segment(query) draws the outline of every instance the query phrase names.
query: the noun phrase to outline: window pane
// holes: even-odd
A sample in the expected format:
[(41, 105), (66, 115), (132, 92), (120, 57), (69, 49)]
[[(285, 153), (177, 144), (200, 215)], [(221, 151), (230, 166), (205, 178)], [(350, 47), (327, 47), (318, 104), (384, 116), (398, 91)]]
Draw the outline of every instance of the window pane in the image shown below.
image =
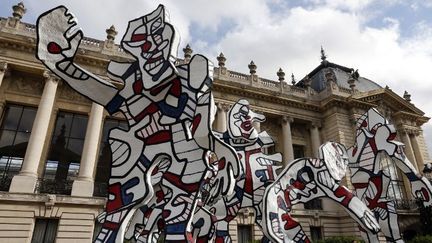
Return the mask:
[(31, 132), (32, 127), (34, 119), (36, 115), (36, 109), (25, 107), (23, 111), (18, 129), (18, 131), (27, 132)]
[(238, 242), (241, 243), (250, 243), (252, 240), (252, 226), (250, 225), (238, 225)]
[(78, 177), (79, 170), (80, 164), (78, 163), (70, 163), (68, 171), (68, 175), (67, 179), (69, 180), (73, 180)]
[(293, 149), (294, 159), (302, 158), (306, 157), (304, 155), (304, 146), (298, 145), (293, 145)]
[(5, 111), (5, 115), (2, 123), (0, 127), (0, 182), (1, 180), (0, 190), (8, 190), (9, 184), (6, 182), (10, 181), (13, 176), (19, 172), (25, 154), (29, 139), (31, 129), (36, 113), (36, 109), (31, 107), (25, 107), (17, 105), (7, 105)]
[(55, 241), (58, 225), (58, 219), (48, 219), (38, 218), (35, 223), (35, 227), (33, 232), (32, 243), (54, 243)]
[(14, 131), (10, 131), (2, 130), (4, 131), (0, 131), (1, 132), (0, 139), (0, 155), (10, 155), (14, 139), (15, 136), (15, 132)]
[[(109, 178), (110, 173), (111, 153), (110, 147), (108, 141), (107, 141), (110, 130), (118, 127), (123, 129), (127, 129), (127, 123), (124, 121), (113, 119), (106, 119), (103, 126), (102, 135), (100, 146), (99, 155), (95, 180), (96, 184), (99, 183), (107, 183)], [(102, 185), (96, 185), (96, 187), (100, 186), (102, 189), (106, 188)]]
[(79, 163), (81, 158), (81, 153), (83, 148), (84, 140), (82, 139), (74, 139), (70, 138), (69, 141), (66, 149), (67, 149), (68, 159), (69, 161), (73, 161)]
[(47, 161), (45, 168), (44, 177), (46, 179), (54, 179), (55, 177), (58, 165), (58, 161)]
[(85, 137), (87, 122), (87, 117), (80, 115), (74, 115), (73, 121), (72, 124), (70, 137), (75, 138), (79, 138), (83, 139)]
[[(54, 183), (49, 189), (50, 193), (69, 194), (69, 185), (78, 175), (79, 169), (79, 165), (83, 148), (87, 122), (87, 118), (86, 116), (63, 112), (59, 112), (57, 118), (51, 145), (49, 152), (45, 170), (44, 178), (45, 184)], [(54, 182), (49, 182), (49, 180), (62, 181), (62, 185)]]
[(16, 130), (18, 126), (20, 117), (21, 117), (22, 111), (22, 107), (18, 106), (13, 106), (11, 105), (6, 108), (5, 117), (3, 124), (3, 129), (12, 130)]
[(322, 239), (322, 228), (320, 227), (314, 226), (310, 226), (311, 236), (312, 241), (315, 242)]
[(62, 112), (59, 112), (57, 118), (55, 127), (54, 132), (54, 136), (61, 136), (66, 137), (64, 136), (69, 136), (71, 126), (72, 122), (72, 116), (73, 115)]

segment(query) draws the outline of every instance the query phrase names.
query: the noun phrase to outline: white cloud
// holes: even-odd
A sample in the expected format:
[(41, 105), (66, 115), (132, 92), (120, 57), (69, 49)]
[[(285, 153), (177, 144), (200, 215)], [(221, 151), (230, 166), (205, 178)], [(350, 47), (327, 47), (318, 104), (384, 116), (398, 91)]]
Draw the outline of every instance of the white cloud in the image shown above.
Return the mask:
[[(172, 21), (179, 30), (182, 40), (180, 51), (186, 43), (190, 43), (195, 52), (204, 54), (214, 61), (221, 50), (227, 58), (227, 67), (247, 73), (247, 64), (253, 59), (257, 65), (259, 75), (276, 80), (276, 72), (281, 66), (288, 75), (293, 71), (299, 79), (319, 64), (319, 49), (322, 44), (331, 61), (349, 67), (358, 68), (361, 75), (376, 81), (383, 86), (387, 85), (400, 95), (405, 90), (412, 94), (413, 103), (426, 112), (426, 116), (432, 116), (432, 100), (428, 98), (432, 92), (432, 86), (429, 80), (431, 76), (429, 71), (432, 66), (432, 28), (424, 22), (418, 23), (412, 36), (401, 38), (399, 22), (393, 18), (383, 18), (384, 27), (368, 27), (366, 20), (371, 18), (371, 12), (380, 10), (372, 9), (376, 1), (372, 0), (363, 1), (359, 0), (309, 0), (310, 6), (288, 8), (285, 4), (278, 13), (272, 12), (268, 4), (277, 5), (279, 0), (239, 0), (234, 2), (229, 0), (213, 1), (192, 0), (188, 1), (162, 0), (170, 11)], [(158, 5), (152, 1), (129, 0), (126, 5), (124, 1), (95, 0), (91, 1), (77, 0), (73, 1), (55, 0), (42, 5), (37, 1), (27, 1), (26, 5), (30, 12), (41, 12), (61, 3), (70, 7), (80, 21), (87, 36), (105, 38), (105, 29), (113, 23), (119, 30), (119, 40), (129, 20), (148, 13)], [(232, 20), (235, 24), (234, 28), (228, 30), (225, 36), (221, 36), (216, 44), (209, 44), (206, 39), (191, 40), (190, 27), (193, 23), (210, 32), (216, 31), (222, 21), (227, 19)], [(432, 121), (424, 127), (431, 156), (432, 156)], [(386, 4), (397, 4), (398, 0), (385, 0)], [(412, 1), (420, 6), (427, 6), (430, 1), (421, 4), (417, 1)]]

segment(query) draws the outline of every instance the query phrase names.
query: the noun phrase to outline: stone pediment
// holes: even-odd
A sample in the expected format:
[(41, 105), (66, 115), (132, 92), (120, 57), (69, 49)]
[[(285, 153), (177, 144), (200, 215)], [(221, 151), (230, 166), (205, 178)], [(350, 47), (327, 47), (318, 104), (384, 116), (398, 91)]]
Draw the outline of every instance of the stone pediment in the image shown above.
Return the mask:
[(379, 89), (367, 92), (360, 93), (353, 95), (352, 99), (373, 104), (379, 107), (385, 107), (391, 111), (395, 115), (401, 115), (414, 118), (422, 123), (426, 122), (430, 119), (424, 116), (425, 113), (410, 102), (406, 100), (387, 87), (385, 88)]

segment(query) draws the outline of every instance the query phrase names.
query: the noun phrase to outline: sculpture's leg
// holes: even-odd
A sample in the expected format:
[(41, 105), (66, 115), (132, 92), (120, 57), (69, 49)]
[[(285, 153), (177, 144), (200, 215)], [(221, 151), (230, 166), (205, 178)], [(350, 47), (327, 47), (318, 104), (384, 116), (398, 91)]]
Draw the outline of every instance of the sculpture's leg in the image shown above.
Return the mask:
[(366, 243), (378, 243), (379, 241), (378, 234), (375, 234), (372, 232), (364, 230), (363, 228), (359, 226), (360, 233), (362, 238), (365, 242)]
[(398, 216), (396, 212), (395, 206), (395, 202), (391, 201), (387, 203), (387, 205), (386, 214), (383, 214), (383, 216), (380, 216), (381, 222), (381, 229), (386, 238), (387, 241), (390, 242), (402, 243), (404, 242), (400, 233), (400, 231), (398, 221)]
[(288, 236), (289, 240), (291, 240), (297, 243), (311, 243), (311, 242), (308, 237), (303, 230), (301, 226), (297, 221), (293, 219), (289, 213), (284, 213), (281, 218), (284, 222), (283, 230), (286, 236)]
[[(164, 206), (162, 214), (165, 223), (164, 227), (165, 233), (165, 242), (191, 243), (194, 242), (192, 235), (192, 220), (193, 212), (196, 207), (196, 201), (195, 197), (196, 193), (192, 194), (188, 194), (188, 193), (184, 191), (180, 193), (175, 193), (172, 199)], [(173, 185), (173, 191), (175, 190), (179, 191), (179, 188), (175, 188)]]
[(146, 220), (144, 223), (143, 227), (139, 229), (137, 229), (137, 233), (135, 236), (137, 242), (144, 243), (153, 242), (157, 242), (160, 235), (160, 228), (162, 227), (157, 224), (161, 224), (162, 216), (161, 217), (162, 211), (163, 210), (158, 207), (153, 208), (149, 210), (151, 211), (146, 214)]
[[(104, 218), (102, 228), (94, 242), (101, 243), (122, 243), (127, 224), (131, 218), (136, 209), (149, 200), (153, 195), (153, 188), (145, 181), (145, 174), (140, 168), (136, 166), (124, 177), (120, 179), (115, 178), (111, 178), (108, 191), (109, 195), (104, 214)], [(115, 170), (115, 166), (112, 170)]]
[[(196, 179), (184, 183), (185, 176), (181, 172), (186, 173), (184, 169), (178, 169), (179, 164), (186, 163), (185, 161), (181, 162), (176, 161), (172, 163), (172, 165), (168, 172), (163, 175), (162, 184), (166, 189), (172, 193), (172, 195), (163, 207), (162, 216), (165, 224), (164, 228), (165, 232), (165, 242), (193, 242), (192, 235), (192, 218), (195, 211), (198, 200), (197, 197), (201, 183), (200, 181), (205, 171), (195, 174)], [(192, 179), (190, 173), (187, 178)]]
[(222, 242), (227, 243), (232, 242), (232, 240), (229, 234), (229, 222), (224, 220), (223, 221), (219, 221), (216, 226), (216, 241), (217, 243)]
[(193, 234), (195, 239), (196, 237), (196, 242), (199, 243), (203, 243), (212, 242), (215, 229), (213, 221), (213, 217), (211, 213), (206, 209), (202, 207), (199, 207), (199, 208), (193, 217)]

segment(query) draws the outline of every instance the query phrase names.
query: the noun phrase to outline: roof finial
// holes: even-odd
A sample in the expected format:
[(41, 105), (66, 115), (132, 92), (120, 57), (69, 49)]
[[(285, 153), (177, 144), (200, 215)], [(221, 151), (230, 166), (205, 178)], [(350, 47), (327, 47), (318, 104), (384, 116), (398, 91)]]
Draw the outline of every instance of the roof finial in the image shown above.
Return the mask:
[(281, 69), (283, 68), (279, 68), (279, 69), (276, 74), (277, 74), (278, 78), (278, 79), (280, 82), (284, 82), (285, 78), (284, 79), (285, 75), (285, 74), (283, 70)]
[(225, 68), (225, 64), (226, 58), (222, 52), (221, 52), (219, 56), (217, 58), (218, 62), (218, 66), (223, 68), (224, 66)]
[(405, 90), (403, 97), (406, 101), (411, 102), (411, 95), (406, 91)]
[(185, 48), (183, 48), (184, 56), (184, 60), (187, 64), (189, 62), (192, 56), (193, 50), (191, 48), (189, 44), (187, 44)]
[(323, 62), (326, 61), (327, 55), (326, 55), (322, 45), (321, 46), (321, 59)]
[(114, 25), (111, 25), (111, 27), (107, 29), (106, 30), (107, 38), (106, 36), (107, 40), (112, 41), (114, 41), (116, 36), (118, 33), (115, 28)]
[(256, 65), (252, 60), (248, 66), (251, 75), (255, 75), (256, 73), (257, 66)]
[(291, 77), (291, 81), (292, 85), (295, 85), (296, 82), (294, 74), (292, 72)]
[(24, 2), (19, 2), (18, 4), (13, 6), (12, 9), (13, 9), (13, 13), (12, 14), (15, 19), (20, 20), (22, 18), (26, 11), (26, 9), (23, 3)]

